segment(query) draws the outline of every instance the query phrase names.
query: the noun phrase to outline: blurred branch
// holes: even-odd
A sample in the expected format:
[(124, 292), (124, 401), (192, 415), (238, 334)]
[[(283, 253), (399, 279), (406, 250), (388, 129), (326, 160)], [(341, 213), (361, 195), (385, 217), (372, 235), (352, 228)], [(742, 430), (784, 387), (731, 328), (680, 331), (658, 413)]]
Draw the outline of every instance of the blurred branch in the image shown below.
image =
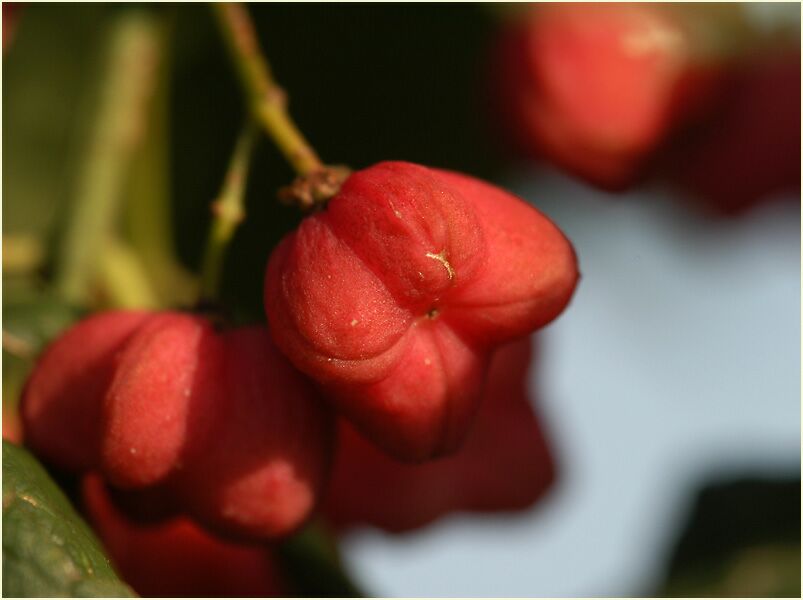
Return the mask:
[(269, 66), (260, 49), (254, 26), (247, 9), (241, 3), (216, 3), (214, 10), (242, 84), (246, 92), (250, 111), (274, 141), (285, 157), (299, 175), (306, 175), (322, 170), (324, 165), (291, 118), (287, 110), (287, 100), (285, 92), (273, 80)]
[(173, 232), (170, 161), (170, 135), (169, 118), (173, 46), (172, 42), (178, 10), (177, 6), (166, 6), (159, 13), (158, 33), (162, 56), (158, 64), (153, 95), (144, 128), (144, 139), (137, 149), (132, 160), (130, 179), (124, 199), (125, 209), (123, 220), (124, 233), (148, 273), (154, 289), (162, 305), (169, 304), (189, 305), (197, 294), (197, 282), (193, 274), (181, 265), (176, 256)]
[(118, 239), (110, 239), (104, 246), (100, 257), (97, 274), (104, 292), (110, 304), (116, 308), (127, 308), (156, 309), (161, 305), (151, 284), (148, 273), (138, 256), (128, 244)]
[(45, 257), (45, 248), (39, 239), (33, 236), (24, 234), (4, 234), (2, 244), (2, 266), (4, 275), (14, 275), (30, 273), (37, 270), (43, 265)]
[(152, 18), (143, 12), (127, 10), (119, 15), (111, 30), (107, 60), (101, 73), (100, 96), (93, 127), (88, 136), (87, 148), (74, 197), (74, 204), (58, 254), (56, 285), (59, 293), (70, 302), (86, 303), (107, 240), (111, 237), (133, 154), (142, 138), (148, 103), (154, 89), (158, 62), (160, 58), (160, 38)]
[(201, 274), (201, 297), (203, 301), (211, 301), (217, 296), (226, 249), (236, 229), (245, 217), (244, 198), (250, 160), (255, 141), (257, 131), (254, 123), (249, 120), (238, 138), (219, 196), (212, 204), (213, 219), (202, 263)]

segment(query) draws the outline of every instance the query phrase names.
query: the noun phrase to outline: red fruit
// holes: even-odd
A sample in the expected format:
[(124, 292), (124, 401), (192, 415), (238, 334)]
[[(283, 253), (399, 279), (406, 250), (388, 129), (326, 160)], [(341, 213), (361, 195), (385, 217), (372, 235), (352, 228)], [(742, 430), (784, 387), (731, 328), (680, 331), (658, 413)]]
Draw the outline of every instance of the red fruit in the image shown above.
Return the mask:
[(123, 579), (141, 596), (154, 597), (279, 597), (288, 595), (288, 590), (275, 559), (266, 547), (235, 544), (212, 537), (186, 518), (179, 518), (153, 526), (142, 526), (128, 521), (110, 502), (108, 492), (99, 476), (91, 474), (84, 477), (82, 484), (82, 497), (87, 516), (107, 550)]
[(494, 355), (476, 422), (461, 449), (453, 456), (419, 465), (401, 463), (386, 455), (362, 437), (345, 421), (340, 421), (340, 442), (330, 485), (323, 506), (324, 515), (340, 529), (367, 524), (395, 533), (418, 528), (454, 511), (508, 511), (526, 508), (538, 500), (553, 481), (554, 467), (546, 442), (527, 395), (527, 372), (530, 362), (530, 340), (526, 338), (502, 347)]
[(785, 52), (764, 54), (750, 58), (735, 71), (732, 83), (706, 125), (676, 148), (670, 168), (676, 177), (696, 198), (715, 211), (726, 214), (735, 214), (774, 194), (800, 189), (801, 141), (801, 66), (799, 50), (789, 50)]
[(2, 411), (2, 438), (18, 445), (22, 444), (22, 428), (18, 411), (12, 407), (4, 405)]
[(2, 2), (2, 45), (4, 53), (10, 47), (13, 41), (19, 18), (19, 13), (24, 3), (14, 2)]
[(265, 328), (252, 327), (225, 332), (222, 337), (225, 348), (225, 373), (221, 389), (225, 390), (214, 434), (214, 440), (177, 481), (176, 486), (190, 512), (207, 526), (230, 535), (273, 538), (287, 535), (299, 527), (315, 507), (328, 474), (333, 439), (330, 415), (325, 411), (312, 387), (275, 348)]
[(545, 157), (572, 173), (603, 188), (622, 189), (638, 176), (642, 165), (675, 124), (705, 101), (716, 79), (715, 70), (700, 62), (690, 33), (676, 17), (660, 5), (639, 3), (621, 4), (546, 3), (532, 10), (526, 19), (504, 32), (496, 60), (499, 78), (496, 84), (512, 135), (523, 149)]
[(223, 353), (218, 336), (209, 322), (202, 317), (176, 313), (161, 313), (155, 315), (132, 336), (120, 354), (119, 363), (107, 391), (104, 407), (102, 454), (102, 469), (113, 485), (120, 487), (143, 487), (161, 482), (175, 470), (192, 460), (201, 447), (210, 443), (210, 432), (217, 419), (217, 410), (230, 391), (220, 384)]
[(275, 342), (297, 367), (325, 385), (338, 408), (373, 441), (402, 460), (421, 460), (453, 452), (460, 444), (475, 412), (489, 351), (496, 345), (539, 328), (555, 318), (569, 302), (578, 277), (575, 256), (569, 242), (546, 217), (511, 194), (468, 176), (400, 162), (385, 162), (352, 174), (325, 210), (306, 219), (297, 230), (285, 238), (270, 258), (265, 281), (265, 306)]
[(27, 386), (21, 402), (32, 447), (45, 458), (76, 471), (99, 470), (115, 487), (135, 489), (137, 494), (118, 494), (115, 501), (139, 521), (161, 520), (182, 509), (209, 526), (233, 536), (280, 537), (299, 527), (313, 510), (327, 475), (332, 442), (331, 417), (306, 381), (273, 346), (265, 328), (248, 328), (218, 333), (205, 318), (170, 312), (162, 313), (107, 313), (80, 323), (49, 347)]
[(100, 424), (103, 399), (117, 367), (119, 353), (136, 329), (150, 317), (149, 313), (130, 311), (114, 311), (91, 316), (71, 328), (48, 347), (39, 359), (23, 391), (20, 408), (26, 443), (39, 455), (57, 466), (71, 470), (84, 470), (96, 467), (99, 461), (101, 428)]

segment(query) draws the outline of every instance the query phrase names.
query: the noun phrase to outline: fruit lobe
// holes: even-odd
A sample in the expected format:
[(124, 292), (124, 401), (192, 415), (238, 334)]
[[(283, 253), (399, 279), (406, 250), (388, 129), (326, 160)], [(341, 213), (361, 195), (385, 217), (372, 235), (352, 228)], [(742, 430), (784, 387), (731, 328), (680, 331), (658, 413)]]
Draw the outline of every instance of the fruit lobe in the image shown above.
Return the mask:
[(288, 595), (288, 589), (275, 560), (267, 547), (240, 545), (218, 539), (205, 532), (187, 518), (180, 517), (156, 525), (144, 526), (132, 522), (116, 509), (109, 496), (109, 491), (98, 474), (86, 474), (82, 481), (82, 497), (84, 510), (122, 577), (139, 595), (148, 597), (279, 597)]
[(117, 367), (120, 351), (131, 336), (149, 317), (149, 313), (133, 311), (112, 311), (91, 316), (69, 329), (47, 348), (39, 359), (22, 393), (20, 410), (26, 444), (42, 457), (60, 467), (72, 470), (86, 470), (97, 466), (101, 439), (101, 424), (103, 399)]
[(226, 390), (225, 401), (219, 410), (214, 439), (176, 481), (175, 487), (192, 514), (210, 528), (234, 536), (277, 538), (290, 534), (302, 524), (315, 507), (328, 475), (332, 441), (331, 418), (308, 381), (301, 376), (274, 347), (266, 330), (259, 326), (223, 332), (222, 340), (225, 350), (225, 362), (222, 388)]
[(336, 406), (372, 440), (399, 458), (416, 461), (454, 452), (474, 416), (490, 347), (549, 323), (569, 302), (578, 277), (576, 260), (570, 243), (548, 219), (509, 193), (467, 176), (401, 162), (384, 162), (353, 174), (325, 210), (310, 217), (279, 244), (268, 264), (265, 285), (265, 303), (272, 334), (278, 346), (297, 367), (325, 385)]
[(217, 335), (208, 321), (204, 318), (176, 313), (162, 313), (153, 316), (132, 337), (120, 353), (118, 366), (107, 390), (104, 403), (102, 457), (103, 471), (113, 484), (119, 487), (141, 487), (158, 483), (192, 457), (207, 440), (219, 405), (218, 398), (224, 394), (217, 377), (223, 357)]
[(452, 456), (419, 465), (411, 465), (397, 461), (382, 452), (358, 433), (344, 419), (339, 422), (340, 442), (330, 485), (323, 503), (323, 512), (328, 521), (339, 529), (368, 525), (392, 532), (402, 532), (415, 529), (456, 511), (490, 512), (524, 509), (542, 497), (554, 479), (554, 464), (540, 424), (533, 411), (527, 392), (527, 371), (531, 361), (530, 339), (524, 338), (501, 347), (494, 353), (476, 421), (462, 448)]

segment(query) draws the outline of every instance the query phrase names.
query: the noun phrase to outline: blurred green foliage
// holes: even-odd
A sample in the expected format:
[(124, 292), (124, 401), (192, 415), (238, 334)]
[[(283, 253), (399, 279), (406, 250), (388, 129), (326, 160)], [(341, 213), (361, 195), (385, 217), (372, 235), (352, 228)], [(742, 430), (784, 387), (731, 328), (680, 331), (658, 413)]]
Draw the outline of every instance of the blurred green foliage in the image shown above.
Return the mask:
[(801, 483), (799, 478), (773, 478), (747, 476), (737, 479), (725, 481), (720, 479), (709, 482), (698, 491), (687, 522), (672, 552), (665, 582), (655, 595), (664, 596), (800, 597), (801, 583), (801, 558), (800, 549), (801, 527)]

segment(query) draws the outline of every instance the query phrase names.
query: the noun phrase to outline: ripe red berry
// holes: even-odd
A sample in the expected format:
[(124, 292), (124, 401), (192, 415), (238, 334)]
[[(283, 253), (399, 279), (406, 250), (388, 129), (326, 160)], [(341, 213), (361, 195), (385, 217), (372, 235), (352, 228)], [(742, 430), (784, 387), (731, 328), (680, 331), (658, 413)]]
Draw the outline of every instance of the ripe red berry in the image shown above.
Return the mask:
[(476, 422), (461, 449), (452, 456), (419, 465), (411, 465), (394, 460), (362, 437), (346, 421), (341, 421), (339, 447), (331, 482), (323, 504), (324, 514), (331, 523), (341, 529), (368, 524), (394, 533), (418, 528), (455, 511), (491, 512), (524, 509), (540, 499), (553, 481), (554, 465), (540, 425), (534, 413), (527, 392), (527, 372), (531, 361), (530, 340), (526, 338), (501, 347), (494, 353)]
[(74, 326), (47, 347), (34, 368), (21, 397), (20, 410), (26, 444), (40, 456), (55, 465), (70, 470), (85, 470), (98, 466), (100, 451), (100, 424), (104, 397), (117, 367), (119, 352), (138, 327), (150, 317), (150, 313), (131, 311), (113, 311), (91, 316)]
[(276, 349), (265, 328), (251, 327), (225, 332), (222, 337), (225, 350), (225, 373), (222, 379), (219, 412), (213, 438), (195, 462), (188, 465), (174, 485), (190, 513), (210, 528), (229, 535), (274, 538), (290, 534), (302, 524), (315, 507), (328, 476), (333, 439), (331, 416), (324, 408), (309, 382), (298, 373)]
[(140, 595), (146, 597), (264, 597), (288, 596), (289, 591), (274, 557), (269, 549), (263, 546), (240, 545), (218, 539), (205, 532), (187, 518), (178, 518), (156, 525), (145, 526), (131, 522), (115, 508), (109, 497), (109, 492), (99, 475), (87, 474), (82, 481), (82, 497), (84, 510), (122, 578)]
[(495, 60), (500, 111), (515, 142), (524, 150), (546, 158), (575, 175), (606, 189), (621, 189), (631, 183), (640, 173), (641, 167), (675, 124), (705, 102), (716, 80), (716, 70), (700, 61), (691, 33), (677, 17), (660, 5), (639, 3), (623, 4), (547, 3), (533, 8), (524, 19), (503, 32)]
[(244, 328), (218, 333), (205, 318), (178, 313), (134, 313), (118, 312), (95, 316), (75, 326), (49, 347), (33, 374), (21, 399), (27, 439), (42, 457), (74, 471), (98, 470), (116, 487), (134, 489), (147, 506), (133, 509), (140, 520), (158, 520), (181, 509), (210, 527), (233, 536), (268, 538), (283, 536), (300, 526), (313, 510), (325, 482), (331, 454), (331, 416), (307, 382), (274, 347), (265, 328)]
[(265, 305), (274, 341), (297, 367), (325, 385), (335, 404), (368, 438), (402, 460), (421, 460), (456, 451), (474, 417), (490, 349), (497, 345), (543, 326), (561, 313), (572, 295), (578, 276), (575, 256), (568, 240), (546, 217), (511, 194), (471, 177), (401, 162), (385, 162), (352, 174), (325, 210), (305, 219), (298, 229), (283, 240), (270, 258), (265, 281)]

